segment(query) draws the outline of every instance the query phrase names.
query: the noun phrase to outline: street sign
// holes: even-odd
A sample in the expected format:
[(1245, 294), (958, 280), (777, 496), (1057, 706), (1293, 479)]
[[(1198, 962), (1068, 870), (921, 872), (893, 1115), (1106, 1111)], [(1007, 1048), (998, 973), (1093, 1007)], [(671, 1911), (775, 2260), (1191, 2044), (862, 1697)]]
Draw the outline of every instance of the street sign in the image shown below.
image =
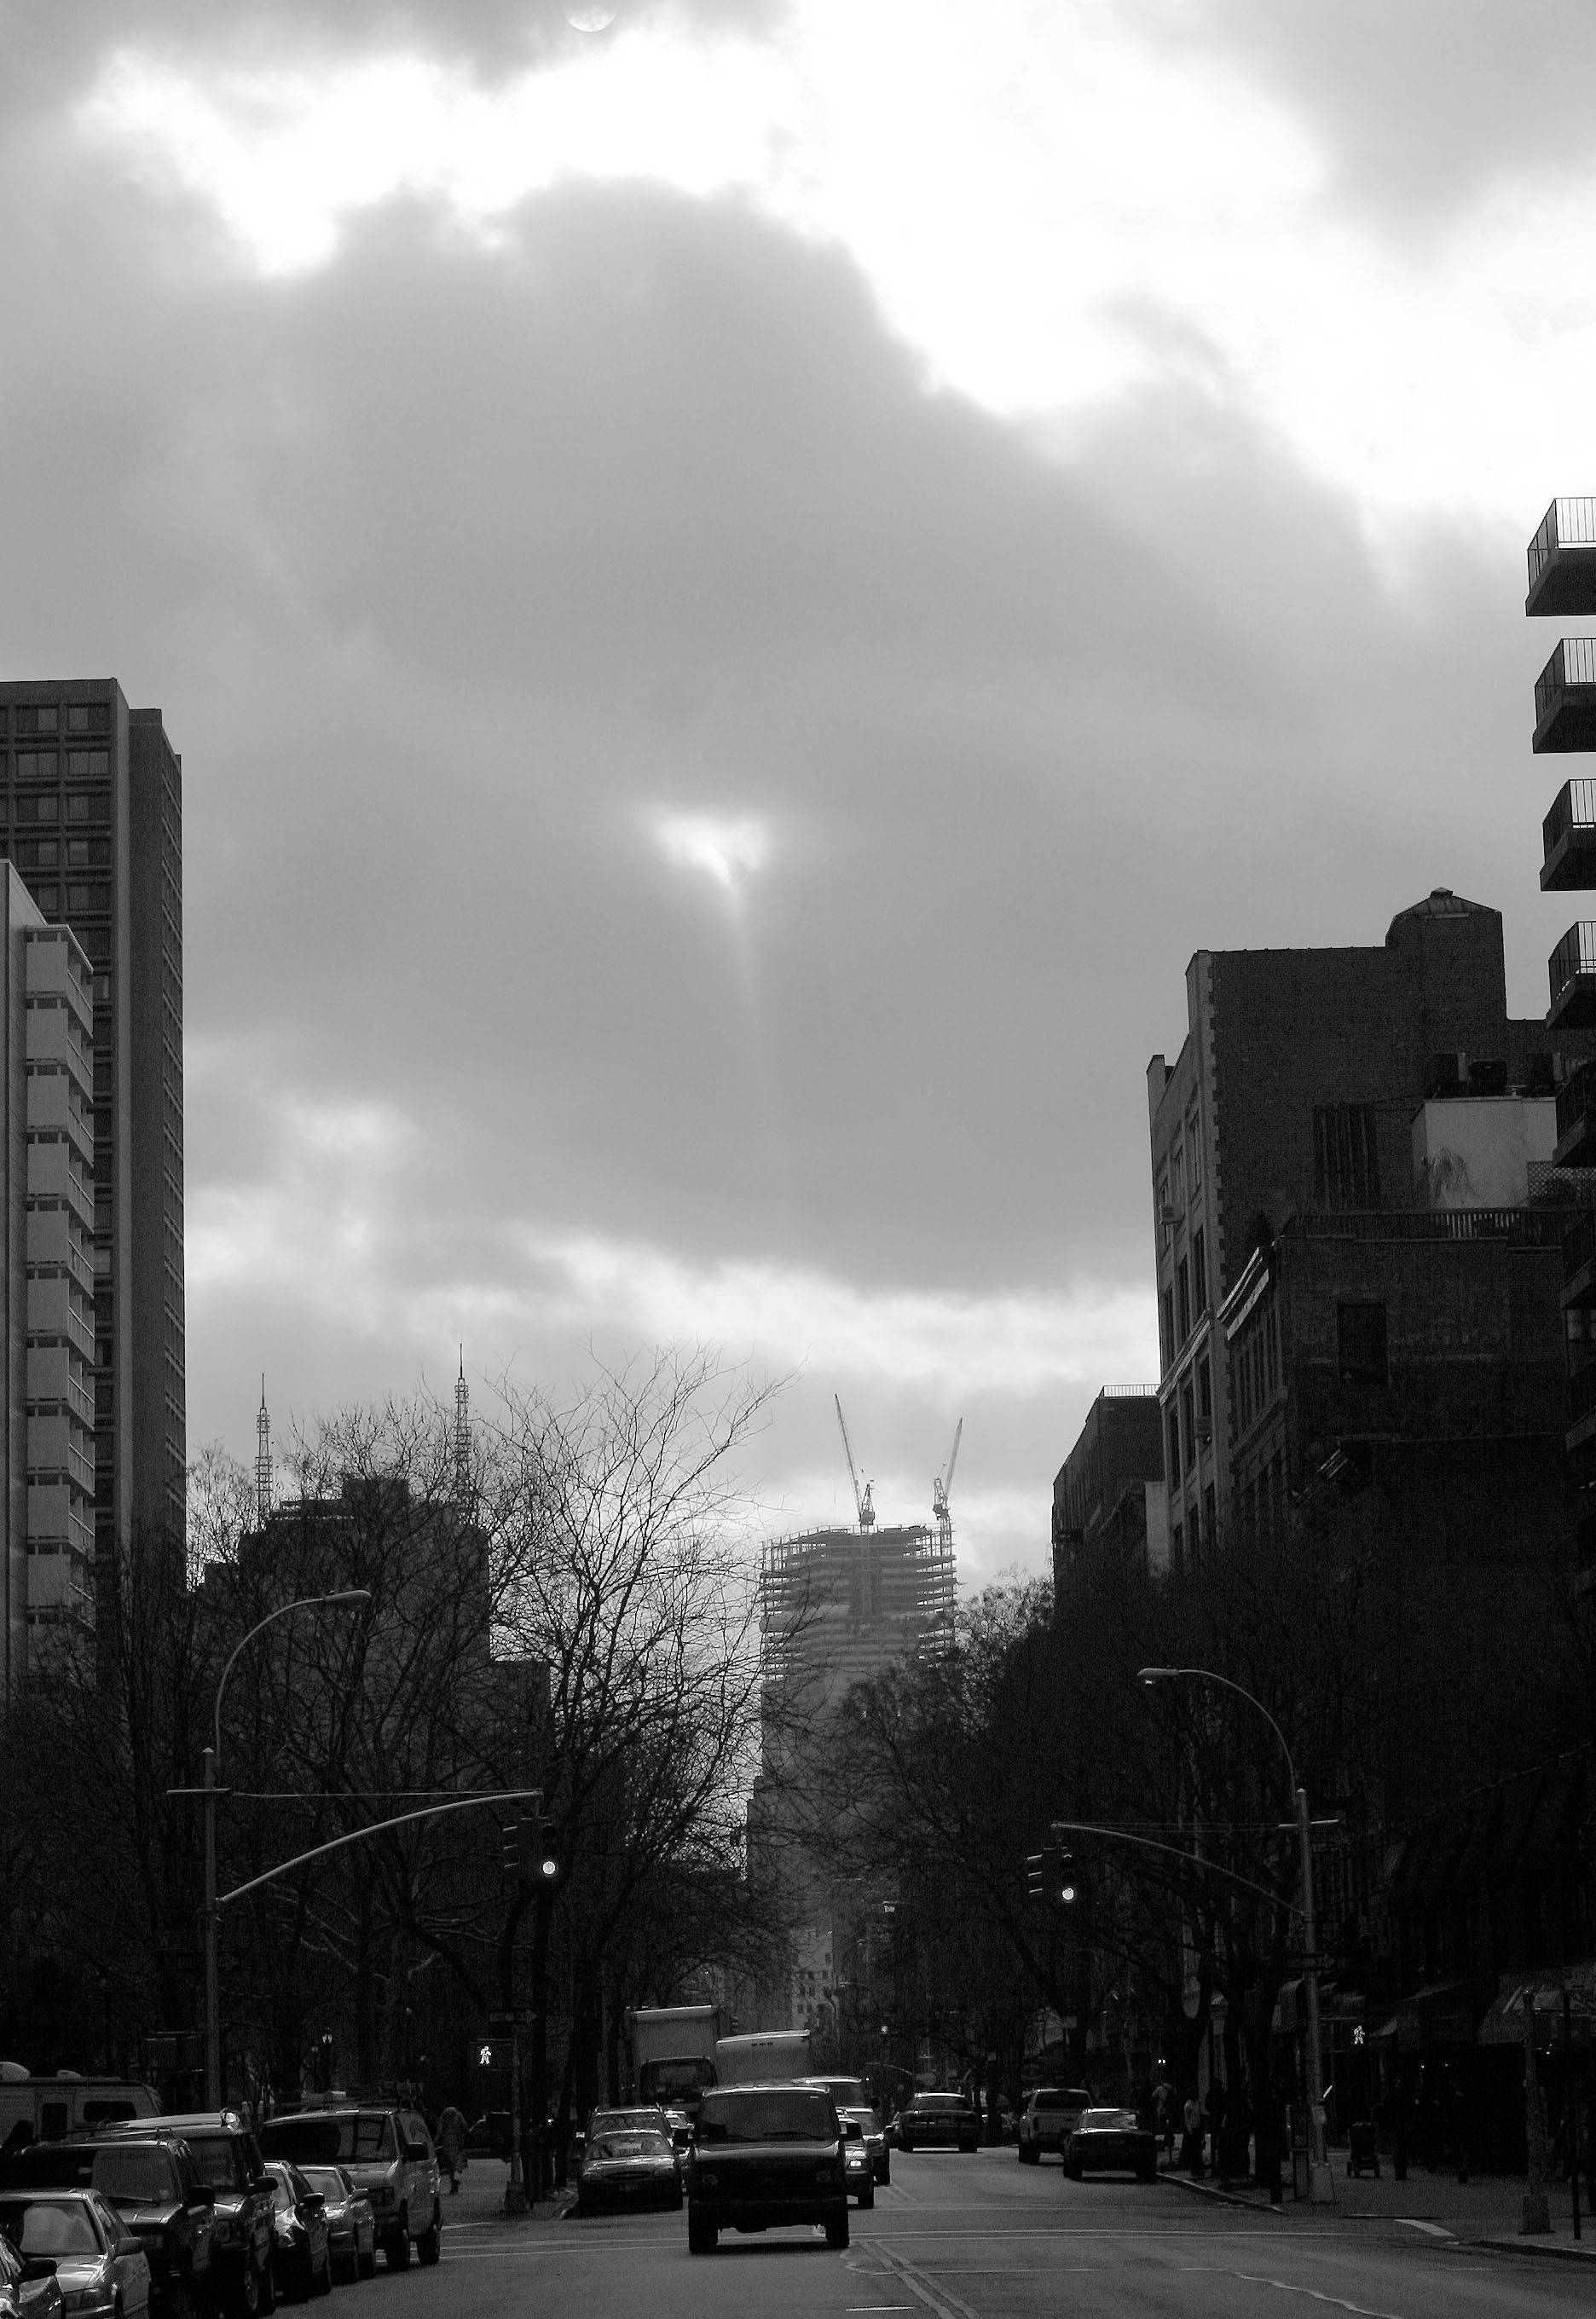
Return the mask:
[(488, 2023), (490, 2033), (496, 2035), (506, 2035), (533, 2028), (536, 2016), (532, 2010), (524, 2008), (514, 2012), (505, 2011), (489, 2013)]
[(1330, 1972), (1331, 1962), (1325, 1953), (1287, 1953), (1285, 1960), (1287, 1970), (1295, 1974), (1315, 1973), (1324, 1974)]

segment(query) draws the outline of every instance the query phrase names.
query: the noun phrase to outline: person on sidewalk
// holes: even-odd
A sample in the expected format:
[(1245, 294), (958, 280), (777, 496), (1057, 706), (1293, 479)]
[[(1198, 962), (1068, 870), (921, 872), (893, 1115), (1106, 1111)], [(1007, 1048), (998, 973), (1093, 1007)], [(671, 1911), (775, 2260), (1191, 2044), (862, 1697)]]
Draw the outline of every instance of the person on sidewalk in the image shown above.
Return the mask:
[(439, 2120), (437, 2145), (440, 2165), (449, 2174), (451, 2192), (458, 2193), (459, 2175), (465, 2164), (466, 2122), (459, 2109), (450, 2102), (445, 2108)]
[(1188, 2095), (1184, 2107), (1183, 2117), (1186, 2136), (1182, 2156), (1183, 2165), (1188, 2165), (1194, 2179), (1201, 2178), (1204, 2171), (1204, 2124), (1203, 2112), (1195, 2089)]

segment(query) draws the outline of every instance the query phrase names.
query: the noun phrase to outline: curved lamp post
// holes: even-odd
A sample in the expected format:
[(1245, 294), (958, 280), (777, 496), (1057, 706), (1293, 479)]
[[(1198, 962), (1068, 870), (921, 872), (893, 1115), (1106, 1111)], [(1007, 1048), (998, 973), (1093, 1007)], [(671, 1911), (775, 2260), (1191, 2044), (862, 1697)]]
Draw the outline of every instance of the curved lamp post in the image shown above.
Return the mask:
[(1200, 1681), (1231, 1692), (1255, 1710), (1269, 1727), (1285, 1759), (1292, 1791), (1299, 1843), (1304, 1931), (1308, 1962), (1303, 1974), (1308, 1999), (1308, 2056), (1310, 2106), (1310, 2197), (1321, 2203), (1334, 2203), (1333, 2181), (1326, 2151), (1322, 2057), (1316, 1955), (1316, 1937), (1309, 1809), (1305, 1790), (1298, 1783), (1291, 1752), (1281, 1729), (1262, 1702), (1240, 1684), (1213, 1670), (1200, 1667), (1147, 1666), (1139, 1671), (1138, 1681), (1148, 1691), (1165, 1682)]
[(245, 1647), (269, 1625), (298, 1610), (344, 1607), (371, 1601), (370, 1589), (358, 1588), (292, 1601), (270, 1612), (246, 1633), (227, 1660), (216, 1690), (213, 1716), (213, 1745), (203, 1750), (203, 1786), (205, 1824), (206, 2107), (219, 2108), (222, 2099), (221, 2052), (218, 1957), (218, 1908), (216, 1887), (216, 1834), (217, 1773), (221, 1750), (221, 1717), (223, 1694), (233, 1667)]

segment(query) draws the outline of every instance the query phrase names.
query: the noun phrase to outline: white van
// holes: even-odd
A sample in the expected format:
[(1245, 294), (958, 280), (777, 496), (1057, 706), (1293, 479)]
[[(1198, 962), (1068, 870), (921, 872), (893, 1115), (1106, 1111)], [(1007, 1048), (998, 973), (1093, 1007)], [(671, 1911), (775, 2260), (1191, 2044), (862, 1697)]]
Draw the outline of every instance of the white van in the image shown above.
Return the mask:
[(31, 2139), (54, 2141), (113, 2122), (159, 2116), (160, 2105), (156, 2093), (146, 2084), (101, 2077), (86, 2077), (68, 2071), (35, 2079), (15, 2063), (0, 2064), (0, 2149), (21, 2124), (31, 2128)]

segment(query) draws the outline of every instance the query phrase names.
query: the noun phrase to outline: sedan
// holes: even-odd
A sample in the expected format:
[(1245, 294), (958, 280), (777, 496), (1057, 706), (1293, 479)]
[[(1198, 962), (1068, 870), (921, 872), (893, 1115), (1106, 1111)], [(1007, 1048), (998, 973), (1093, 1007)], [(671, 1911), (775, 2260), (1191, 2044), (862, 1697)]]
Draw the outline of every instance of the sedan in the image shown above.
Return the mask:
[(576, 2214), (585, 2215), (600, 2211), (628, 2211), (649, 2206), (680, 2209), (684, 2202), (681, 2174), (672, 2138), (656, 2116), (653, 2123), (608, 2124), (597, 2117), (590, 2128), (577, 2178)]
[(897, 2122), (898, 2146), (906, 2152), (938, 2145), (956, 2147), (968, 2154), (979, 2148), (980, 2117), (973, 2104), (960, 2093), (917, 2093), (900, 2113)]
[[(107, 2204), (90, 2190), (32, 2191), (0, 2194), (0, 2232), (25, 2259), (46, 2258), (51, 2260), (66, 2319), (142, 2319), (149, 2302), (150, 2273), (148, 2260), (138, 2241)], [(30, 2312), (40, 2307), (29, 2301)]]
[(374, 2276), (375, 2269), (375, 2231), (374, 2212), (369, 2198), (341, 2168), (311, 2166), (301, 2170), (311, 2188), (323, 2197), (333, 2271), (350, 2280)]
[(0, 2319), (63, 2319), (63, 2295), (56, 2278), (54, 2259), (45, 2257), (23, 2257), (5, 2236), (0, 2233)]
[(332, 2286), (331, 2255), (325, 2202), (296, 2165), (285, 2160), (266, 2161), (265, 2171), (274, 2185), (274, 2286), (279, 2299), (295, 2296), (307, 2300), (313, 2295), (329, 2292)]
[(1064, 2150), (1064, 2170), (1072, 2180), (1080, 2180), (1086, 2172), (1132, 2172), (1141, 2181), (1152, 2182), (1157, 2175), (1157, 2143), (1153, 2131), (1139, 2126), (1133, 2110), (1097, 2107), (1084, 2111)]

